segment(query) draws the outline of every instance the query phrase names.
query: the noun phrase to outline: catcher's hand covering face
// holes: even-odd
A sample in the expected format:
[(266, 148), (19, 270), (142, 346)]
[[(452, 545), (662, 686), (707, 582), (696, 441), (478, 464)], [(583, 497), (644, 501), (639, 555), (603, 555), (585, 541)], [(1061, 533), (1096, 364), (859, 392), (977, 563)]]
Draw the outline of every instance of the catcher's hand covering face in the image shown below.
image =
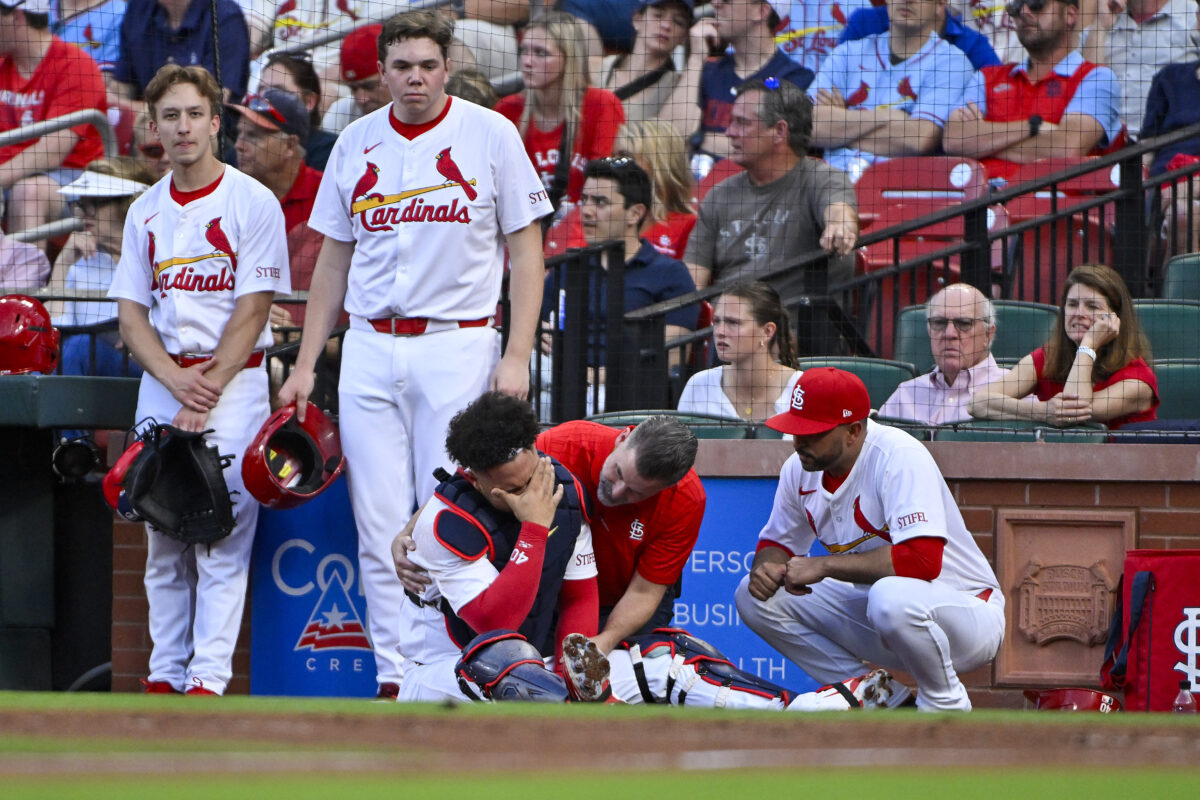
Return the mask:
[(106, 495), (112, 505), (119, 510), (116, 498), (127, 505), (137, 517), (144, 520), (166, 535), (188, 544), (207, 544), (228, 536), (234, 526), (232, 502), (223, 473), (233, 458), (220, 456), (216, 448), (207, 443), (204, 432), (183, 431), (172, 426), (155, 424), (126, 451), (137, 451), (130, 459), (122, 458), (105, 479)]

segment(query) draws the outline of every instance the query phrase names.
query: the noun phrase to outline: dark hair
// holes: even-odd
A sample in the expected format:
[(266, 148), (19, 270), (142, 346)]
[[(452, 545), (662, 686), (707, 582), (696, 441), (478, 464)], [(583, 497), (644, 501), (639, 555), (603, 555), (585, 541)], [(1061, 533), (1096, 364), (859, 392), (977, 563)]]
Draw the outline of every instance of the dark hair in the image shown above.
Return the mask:
[(440, 48), (443, 60), (447, 59), (449, 47), (453, 38), (453, 22), (436, 12), (424, 10), (416, 10), (395, 14), (384, 22), (377, 44), (377, 54), (380, 62), (387, 64), (387, 51), (389, 46), (402, 40), (424, 38), (432, 39)]
[(222, 90), (211, 73), (203, 66), (194, 65), (185, 67), (178, 64), (168, 63), (159, 68), (146, 87), (144, 95), (151, 114), (151, 118), (157, 120), (157, 112), (156, 105), (171, 88), (177, 85), (186, 83), (194, 85), (201, 96), (209, 101), (212, 116), (220, 116), (222, 112)]
[(498, 102), (499, 97), (485, 74), (481, 70), (467, 68), (455, 71), (449, 78), (446, 85), (446, 93), (492, 110)]
[(696, 435), (676, 418), (665, 415), (655, 415), (647, 418), (637, 425), (624, 443), (634, 449), (634, 463), (638, 473), (644, 479), (672, 485), (682, 479), (694, 463), (698, 447)]
[(1093, 367), (1093, 380), (1104, 380), (1140, 356), (1150, 365), (1152, 361), (1149, 343), (1139, 323), (1128, 288), (1118, 272), (1105, 265), (1095, 264), (1078, 266), (1070, 272), (1064, 285), (1059, 306), (1055, 331), (1044, 347), (1045, 353), (1044, 377), (1054, 381), (1064, 382), (1068, 376), (1076, 354), (1078, 346), (1067, 336), (1065, 328), (1065, 306), (1070, 288), (1078, 284), (1091, 288), (1103, 295), (1120, 321), (1120, 329), (1116, 338), (1098, 349), (1096, 362)]
[(29, 28), (37, 30), (45, 30), (49, 28), (50, 15), (47, 13), (34, 13), (26, 11), (24, 13), (26, 24)]
[(788, 80), (769, 77), (744, 82), (736, 88), (736, 95), (740, 96), (751, 91), (759, 91), (762, 95), (759, 116), (760, 122), (768, 128), (783, 120), (788, 126), (788, 145), (795, 154), (802, 157), (806, 154), (812, 133), (813, 119), (812, 104), (804, 92)]
[(464, 468), (476, 471), (489, 469), (509, 462), (522, 451), (532, 447), (540, 429), (537, 416), (528, 401), (497, 391), (491, 391), (482, 395), (453, 417), (449, 424), (445, 447), (451, 459)]
[(756, 324), (764, 325), (770, 322), (775, 324), (776, 330), (768, 344), (768, 349), (777, 356), (779, 363), (794, 369), (799, 369), (797, 349), (791, 326), (790, 316), (782, 303), (780, 296), (776, 290), (762, 281), (747, 281), (734, 284), (721, 295), (739, 298), (747, 303), (750, 313)]
[(281, 52), (270, 56), (266, 63), (267, 67), (277, 64), (284, 68), (292, 77), (300, 91), (301, 101), (305, 100), (304, 93), (310, 93), (319, 100), (310, 111), (310, 127), (314, 130), (320, 127), (321, 119), (320, 105), (321, 91), (320, 79), (311, 61), (288, 53)]
[(631, 158), (600, 158), (589, 161), (585, 169), (585, 178), (607, 178), (616, 182), (626, 210), (636, 204), (642, 204), (645, 209), (642, 219), (650, 215), (654, 198), (652, 181), (646, 172)]

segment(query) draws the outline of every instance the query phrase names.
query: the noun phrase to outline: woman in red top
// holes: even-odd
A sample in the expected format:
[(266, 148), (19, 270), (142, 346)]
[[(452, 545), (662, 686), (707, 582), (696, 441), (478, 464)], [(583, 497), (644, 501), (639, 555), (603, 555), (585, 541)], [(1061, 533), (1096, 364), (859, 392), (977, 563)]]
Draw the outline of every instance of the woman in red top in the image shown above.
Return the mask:
[(986, 386), (971, 398), (970, 411), (975, 418), (1033, 420), (1063, 427), (1099, 421), (1114, 429), (1126, 424), (1155, 419), (1159, 402), (1148, 342), (1139, 325), (1128, 289), (1119, 274), (1105, 265), (1086, 265), (1075, 268), (1067, 278), (1056, 331), (1048, 342), (1020, 361), (1004, 378)]
[(655, 119), (638, 122), (628, 122), (620, 128), (614, 149), (618, 155), (631, 157), (650, 175), (654, 186), (654, 200), (650, 219), (640, 235), (660, 252), (677, 259), (682, 259), (689, 236), (697, 221), (697, 216), (693, 201), (695, 186), (688, 159), (686, 142), (671, 123), (662, 120)]
[[(531, 22), (525, 31), (520, 48), (521, 69), (526, 88), (522, 93), (503, 98), (495, 109), (517, 125), (532, 161), (557, 208), (561, 198), (576, 204), (582, 190), (586, 163), (591, 159), (611, 156), (618, 128), (625, 119), (621, 101), (610, 91), (590, 87), (584, 37), (574, 17), (561, 12), (548, 12)], [(560, 152), (565, 149), (572, 153), (566, 187), (553, 187)]]

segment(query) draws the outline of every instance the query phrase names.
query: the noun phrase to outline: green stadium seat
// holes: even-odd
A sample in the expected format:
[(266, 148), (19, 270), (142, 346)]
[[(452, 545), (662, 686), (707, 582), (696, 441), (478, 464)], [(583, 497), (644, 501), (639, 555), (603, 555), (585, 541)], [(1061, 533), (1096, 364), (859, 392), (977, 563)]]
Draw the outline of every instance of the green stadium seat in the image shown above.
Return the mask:
[(1180, 300), (1135, 299), (1133, 303), (1141, 325), (1149, 340), (1153, 357), (1156, 362), (1160, 360), (1192, 359), (1200, 357), (1200, 301)]
[(647, 410), (607, 412), (591, 415), (586, 419), (611, 427), (623, 427), (629, 425), (636, 425), (648, 417), (658, 415), (674, 416), (690, 428), (698, 439), (739, 439), (754, 438), (756, 426), (752, 423), (716, 416), (693, 413), (683, 413), (676, 410)]
[(1160, 404), (1156, 412), (1158, 420), (1177, 419), (1193, 419), (1200, 418), (1200, 359), (1154, 361), (1154, 372), (1157, 379)]
[(892, 360), (857, 357), (815, 357), (800, 359), (798, 367), (802, 370), (817, 367), (835, 367), (855, 374), (862, 379), (868, 390), (872, 408), (879, 408), (895, 390), (900, 383), (917, 376), (917, 372), (911, 363)]
[(1029, 442), (1044, 441), (1048, 442), (1099, 443), (1108, 441), (1109, 435), (1107, 427), (1100, 424), (1080, 426), (1065, 429), (1048, 426), (1043, 423), (1020, 420), (974, 420), (967, 422), (936, 428), (931, 436), (935, 442), (957, 441), (964, 442)]
[(1165, 267), (1161, 298), (1171, 300), (1200, 300), (1200, 253), (1190, 253), (1178, 255), (1170, 259)]

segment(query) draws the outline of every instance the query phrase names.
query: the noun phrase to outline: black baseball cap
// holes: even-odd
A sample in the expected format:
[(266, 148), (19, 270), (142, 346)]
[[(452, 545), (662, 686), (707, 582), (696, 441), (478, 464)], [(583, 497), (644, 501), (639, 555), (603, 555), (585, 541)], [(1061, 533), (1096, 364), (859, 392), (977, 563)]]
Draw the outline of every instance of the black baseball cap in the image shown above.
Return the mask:
[(271, 88), (260, 93), (247, 95), (242, 104), (230, 104), (231, 107), (259, 127), (298, 136), (302, 145), (306, 143), (310, 132), (310, 113), (301, 100), (294, 94), (281, 89)]

